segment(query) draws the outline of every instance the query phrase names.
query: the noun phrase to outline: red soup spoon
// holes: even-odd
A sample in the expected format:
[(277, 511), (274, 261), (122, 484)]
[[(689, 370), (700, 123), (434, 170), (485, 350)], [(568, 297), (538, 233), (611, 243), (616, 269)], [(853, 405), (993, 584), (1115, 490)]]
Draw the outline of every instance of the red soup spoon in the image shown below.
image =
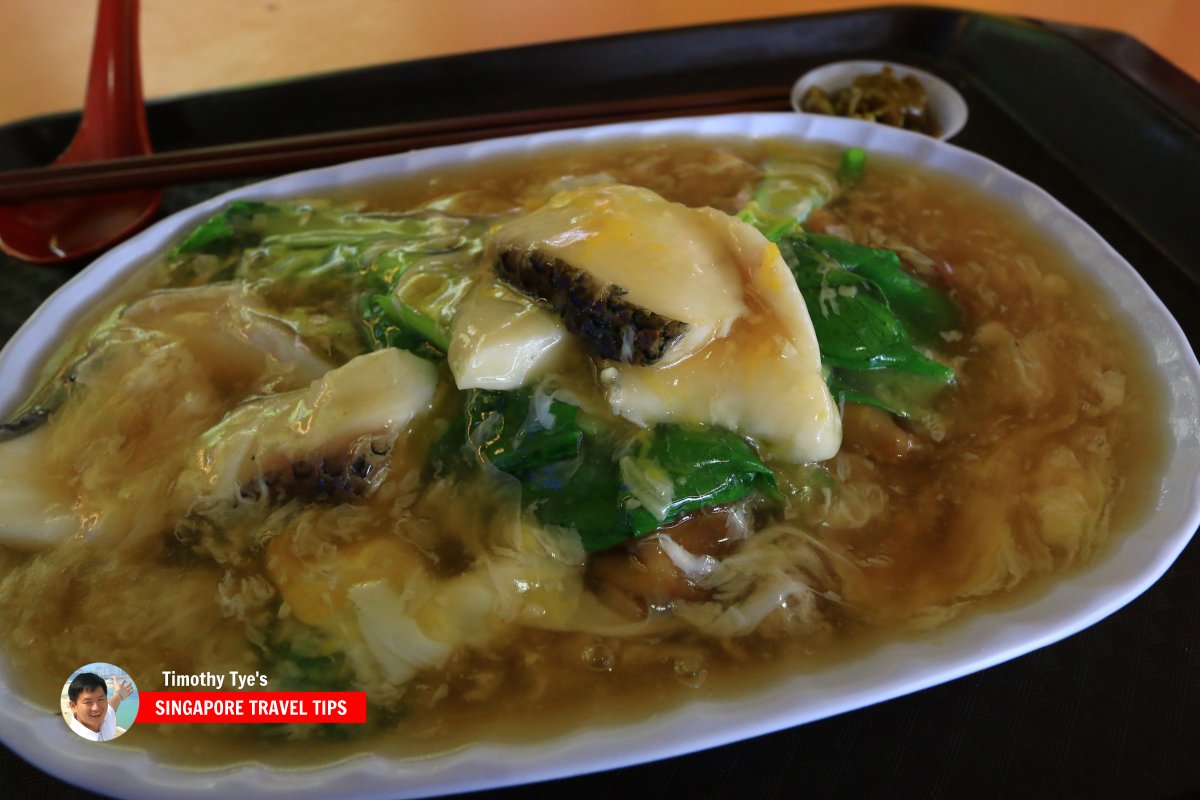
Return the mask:
[[(145, 118), (137, 43), (138, 0), (100, 0), (85, 102), (80, 125), (68, 147), (49, 168), (59, 165), (151, 154), (152, 150)], [(0, 207), (0, 250), (23, 261), (44, 264), (61, 262), (93, 254), (122, 239), (145, 224), (158, 208), (162, 191), (151, 189), (38, 201)]]

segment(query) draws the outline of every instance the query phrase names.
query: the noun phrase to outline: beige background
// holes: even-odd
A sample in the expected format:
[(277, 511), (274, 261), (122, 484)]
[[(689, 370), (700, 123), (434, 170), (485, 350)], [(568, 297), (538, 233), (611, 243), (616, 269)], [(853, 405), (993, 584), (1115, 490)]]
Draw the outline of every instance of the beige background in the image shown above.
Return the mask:
[[(146, 96), (155, 97), (247, 84), (350, 67), (601, 34), (882, 5), (884, 0), (493, 0), (142, 0), (142, 61)], [(79, 107), (82, 100), (95, 12), (95, 0), (0, 0), (0, 123)], [(1200, 0), (978, 0), (962, 3), (926, 2), (1106, 27), (1133, 34), (1200, 80)]]

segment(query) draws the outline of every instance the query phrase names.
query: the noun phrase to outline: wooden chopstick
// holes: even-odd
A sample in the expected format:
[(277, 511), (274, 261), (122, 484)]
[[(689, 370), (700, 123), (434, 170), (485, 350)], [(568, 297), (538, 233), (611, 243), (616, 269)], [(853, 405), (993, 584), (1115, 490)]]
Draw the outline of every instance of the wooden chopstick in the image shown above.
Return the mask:
[(698, 115), (787, 109), (788, 87), (758, 87), (745, 89), (634, 99), (467, 116), (185, 150), (79, 164), (0, 171), (0, 205), (65, 196), (167, 186), (173, 184), (275, 174), (419, 148), (512, 135), (614, 122)]

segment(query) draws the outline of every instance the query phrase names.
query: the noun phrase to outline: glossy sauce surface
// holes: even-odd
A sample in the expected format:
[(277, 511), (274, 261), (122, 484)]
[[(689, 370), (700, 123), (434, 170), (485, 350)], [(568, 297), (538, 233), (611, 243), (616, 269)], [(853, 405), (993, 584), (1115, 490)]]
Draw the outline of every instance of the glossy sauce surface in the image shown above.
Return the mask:
[[(1157, 404), (1125, 325), (1022, 220), (964, 185), (875, 159), (863, 180), (813, 217), (809, 227), (899, 252), (907, 267), (949, 293), (964, 311), (964, 325), (935, 348), (958, 372), (957, 383), (925, 418), (900, 422), (881, 412), (850, 409), (842, 450), (825, 465), (833, 480), (813, 486), (807, 467), (767, 456), (790, 500), (780, 509), (750, 509), (749, 538), (729, 514), (700, 516), (670, 531), (673, 539), (756, 578), (727, 584), (750, 607), (800, 580), (810, 591), (788, 609), (765, 615), (751, 633), (704, 605), (710, 594), (672, 586), (661, 548), (648, 540), (544, 578), (527, 593), (526, 615), (486, 636), (463, 625), (463, 643), (437, 668), (419, 670), (396, 696), (380, 697), (370, 725), (341, 742), (321, 734), (290, 742), (280, 731), (157, 728), (120, 743), (160, 750), (169, 761), (210, 763), (247, 758), (297, 764), (370, 750), (417, 754), (489, 738), (536, 739), (584, 725), (617, 723), (700, 697), (746, 692), (773, 676), (849, 658), (887, 637), (915, 635), (996, 603), (1016, 602), (1096, 555), (1144, 510), (1145, 485), (1162, 458)], [(145, 690), (161, 671), (267, 670), (275, 689), (288, 677), (264, 666), (261, 651), (298, 622), (329, 635), (354, 601), (352, 587), (376, 578), (427, 583), (437, 597), (465, 599), (478, 564), (505, 567), (488, 549), (517, 513), (510, 498), (487, 481), (431, 481), (421, 473), (424, 455), (454, 412), (445, 388), (434, 398), (432, 415), (395, 446), (389, 472), (376, 491), (351, 503), (279, 511), (227, 532), (231, 543), (259, 537), (264, 546), (229, 545), (223, 560), (173, 548), (161, 533), (179, 509), (153, 503), (185, 468), (187, 431), (202, 430), (242, 399), (237, 388), (192, 409), (149, 385), (142, 396), (165, 407), (161, 421), (132, 418), (110, 404), (69, 406), (62, 415), (90, 418), (83, 430), (136, 443), (122, 473), (97, 477), (76, 463), (74, 441), (49, 447), (50, 478), (92, 492), (147, 481), (133, 496), (147, 499), (116, 533), (92, 541), (73, 539), (40, 556), (0, 548), (0, 612), (7, 655), (30, 681), (29, 696), (57, 697), (63, 675), (90, 659), (94, 645), (81, 638), (80, 609), (102, 599), (127, 622), (105, 637), (105, 659), (125, 666)], [(555, 179), (597, 173), (655, 190), (670, 200), (732, 212), (744, 205), (760, 161), (783, 146), (729, 144), (718, 147), (681, 144), (556, 154), (403, 186), (373, 187), (337, 201), (365, 201), (369, 208), (402, 209), (449, 197), (459, 214), (540, 206)], [(678, 598), (690, 603), (686, 627), (647, 625), (642, 633), (607, 635), (598, 623), (571, 630), (586, 614), (555, 610), (555, 579), (584, 581), (584, 597), (631, 623)], [(586, 407), (604, 406), (589, 370), (577, 366), (556, 376)], [(333, 646), (319, 636), (303, 662), (316, 670)], [(250, 596), (263, 584), (281, 593), (255, 605)], [(812, 156), (832, 167), (838, 154), (821, 150)], [(134, 361), (146, 353), (135, 342), (123, 357)], [(62, 647), (37, 647), (49, 630)], [(211, 371), (201, 358), (186, 374)]]

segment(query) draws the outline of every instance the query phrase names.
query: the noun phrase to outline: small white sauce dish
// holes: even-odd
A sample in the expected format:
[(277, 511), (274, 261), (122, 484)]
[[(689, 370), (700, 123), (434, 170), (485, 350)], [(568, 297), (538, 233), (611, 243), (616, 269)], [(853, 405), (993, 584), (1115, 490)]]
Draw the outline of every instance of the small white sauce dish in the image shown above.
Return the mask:
[(934, 75), (907, 65), (893, 62), (870, 60), (854, 60), (830, 63), (805, 73), (794, 83), (791, 93), (791, 106), (796, 112), (805, 113), (801, 107), (801, 99), (811, 87), (819, 87), (827, 94), (831, 95), (852, 85), (856, 77), (866, 74), (877, 74), (889, 67), (899, 80), (911, 75), (926, 88), (929, 107), (937, 121), (940, 131), (936, 138), (944, 141), (954, 137), (965, 125), (968, 118), (967, 104), (960, 93), (946, 81)]

